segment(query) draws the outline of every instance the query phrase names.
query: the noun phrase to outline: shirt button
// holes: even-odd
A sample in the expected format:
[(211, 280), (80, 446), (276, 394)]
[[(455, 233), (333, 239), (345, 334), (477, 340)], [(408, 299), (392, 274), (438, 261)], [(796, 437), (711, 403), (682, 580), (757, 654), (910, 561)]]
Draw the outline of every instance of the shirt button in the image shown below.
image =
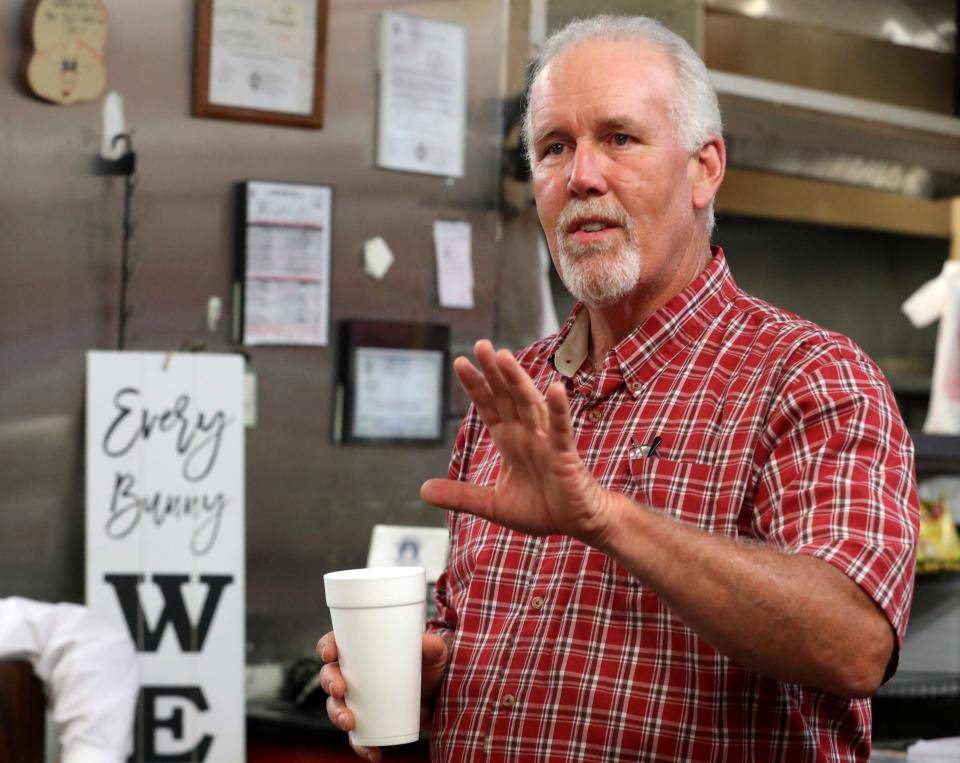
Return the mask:
[(501, 703), (502, 707), (507, 709), (512, 708), (516, 704), (516, 700), (515, 696), (511, 694), (507, 694), (502, 698)]
[(531, 607), (535, 610), (540, 610), (544, 605), (544, 599), (539, 596), (535, 596), (531, 601)]
[(631, 391), (635, 392), (639, 392), (643, 385), (638, 381), (634, 381), (629, 384)]
[(603, 416), (601, 409), (592, 409), (588, 414), (588, 418), (592, 423), (596, 423), (600, 422)]
[(489, 735), (485, 739), (483, 746), (484, 751), (489, 753), (492, 748), (492, 739)]

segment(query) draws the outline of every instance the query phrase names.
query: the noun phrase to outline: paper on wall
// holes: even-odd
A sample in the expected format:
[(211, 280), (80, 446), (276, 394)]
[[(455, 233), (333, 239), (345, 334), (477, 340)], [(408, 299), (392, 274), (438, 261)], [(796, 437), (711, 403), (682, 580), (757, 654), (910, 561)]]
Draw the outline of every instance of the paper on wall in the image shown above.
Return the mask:
[(439, 303), (442, 307), (461, 308), (474, 308), (473, 288), (474, 284), (471, 249), (471, 225), (466, 222), (435, 221), (433, 227), (433, 235), (435, 247)]
[(384, 12), (382, 16), (376, 164), (384, 168), (463, 178), (464, 168), (466, 82), (466, 33), (462, 25), (393, 12)]
[(377, 236), (364, 242), (363, 255), (363, 267), (365, 274), (376, 279), (382, 279), (394, 262), (395, 258), (390, 248), (381, 236)]

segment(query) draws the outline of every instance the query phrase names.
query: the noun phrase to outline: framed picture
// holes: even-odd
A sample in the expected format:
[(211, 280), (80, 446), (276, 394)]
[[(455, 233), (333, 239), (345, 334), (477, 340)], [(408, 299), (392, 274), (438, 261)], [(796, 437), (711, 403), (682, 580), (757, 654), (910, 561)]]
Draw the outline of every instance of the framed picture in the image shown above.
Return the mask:
[(336, 442), (360, 444), (398, 444), (417, 445), (440, 444), (444, 443), (444, 422), (448, 406), (449, 356), (449, 325), (377, 321), (344, 321), (339, 324), (337, 372), (333, 435)]
[(197, 0), (193, 115), (319, 129), (323, 123), (323, 90), (328, 0), (282, 0), (274, 2), (255, 0)]
[(332, 224), (334, 192), (332, 186), (251, 180), (236, 185), (237, 212), (234, 293), (234, 340), (249, 345), (328, 345)]

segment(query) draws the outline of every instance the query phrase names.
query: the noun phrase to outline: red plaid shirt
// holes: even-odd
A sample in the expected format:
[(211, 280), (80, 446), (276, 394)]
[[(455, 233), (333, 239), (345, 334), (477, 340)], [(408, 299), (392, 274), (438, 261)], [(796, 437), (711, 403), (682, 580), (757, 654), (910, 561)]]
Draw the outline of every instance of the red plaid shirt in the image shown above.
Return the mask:
[[(736, 287), (720, 249), (704, 273), (610, 352), (598, 372), (586, 362), (587, 314), (578, 305), (560, 331), (519, 353), (519, 359), (541, 391), (557, 378), (565, 380), (580, 455), (602, 485), (709, 532), (759, 541), (787, 552), (816, 555), (848, 575), (882, 608), (902, 640), (911, 595), (918, 512), (910, 442), (882, 373), (851, 341), (750, 297)], [(851, 761), (868, 759), (870, 746), (870, 701), (844, 699), (746, 671), (706, 643), (646, 588), (605, 555), (565, 536), (533, 538), (467, 515), (450, 515), (451, 556), (437, 588), (438, 614), (429, 629), (454, 634), (452, 660), (435, 714), (432, 742), (435, 761)], [(449, 477), (483, 485), (495, 483), (501, 459), (473, 409), (459, 431)], [(636, 449), (657, 434), (663, 439), (655, 458), (640, 458)], [(710, 570), (689, 569), (690, 585)]]

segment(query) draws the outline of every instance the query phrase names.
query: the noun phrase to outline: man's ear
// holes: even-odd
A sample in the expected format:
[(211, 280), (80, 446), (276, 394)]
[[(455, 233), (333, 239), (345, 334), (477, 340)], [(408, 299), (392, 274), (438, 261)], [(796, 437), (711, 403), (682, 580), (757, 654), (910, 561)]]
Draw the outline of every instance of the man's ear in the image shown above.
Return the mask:
[(721, 136), (712, 133), (705, 144), (691, 157), (688, 167), (688, 174), (691, 185), (692, 202), (696, 209), (705, 209), (714, 198), (723, 180), (726, 164), (726, 154), (724, 141)]

